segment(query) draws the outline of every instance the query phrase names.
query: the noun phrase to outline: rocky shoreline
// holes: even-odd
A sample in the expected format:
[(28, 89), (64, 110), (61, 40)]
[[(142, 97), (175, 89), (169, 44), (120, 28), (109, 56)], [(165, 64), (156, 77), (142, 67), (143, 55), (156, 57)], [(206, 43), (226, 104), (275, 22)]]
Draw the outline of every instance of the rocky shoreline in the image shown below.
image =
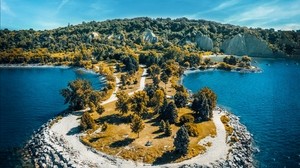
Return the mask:
[(78, 157), (78, 151), (74, 151), (71, 146), (67, 144), (63, 137), (58, 136), (50, 130), (51, 126), (55, 121), (55, 119), (50, 119), (48, 122), (41, 126), (41, 128), (36, 131), (32, 136), (25, 146), (22, 153), (23, 161), (23, 167), (40, 167), (44, 168), (49, 167), (58, 167), (56, 168), (65, 167), (86, 167), (86, 166), (90, 167), (94, 167), (98, 166), (93, 164), (82, 161)]
[[(51, 119), (46, 123), (37, 131), (32, 136), (25, 146), (22, 155), (23, 159), (24, 167), (101, 167), (101, 165), (96, 165), (93, 163), (83, 160), (79, 158), (78, 151), (76, 151), (67, 143), (63, 136), (60, 137), (50, 130), (51, 126), (56, 122), (56, 119)], [(230, 149), (227, 156), (227, 160), (218, 160), (210, 164), (208, 167), (255, 167), (253, 158), (253, 154), (255, 150), (253, 146), (253, 138), (244, 125), (240, 123), (239, 118), (223, 109), (218, 108), (216, 109), (220, 111), (227, 115), (230, 120), (227, 124), (233, 128), (233, 133), (227, 137), (226, 143), (230, 144)], [(112, 167), (118, 167), (119, 164), (115, 163), (117, 159), (112, 156), (106, 155), (96, 151), (96, 150), (90, 148), (90, 150), (99, 155), (99, 157), (104, 157), (110, 161)], [(202, 167), (204, 166), (196, 162), (193, 164), (188, 164), (182, 165), (179, 167)], [(233, 137), (237, 137), (238, 141), (232, 141)], [(167, 166), (161, 165), (162, 168)], [(139, 164), (140, 167), (144, 164)]]
[[(217, 167), (255, 167), (255, 163), (253, 159), (253, 155), (255, 151), (256, 152), (254, 147), (252, 134), (247, 130), (246, 126), (241, 123), (239, 118), (233, 114), (225, 110), (220, 108), (220, 110), (224, 112), (229, 119), (229, 121), (228, 125), (233, 128), (233, 130), (232, 134), (228, 136), (226, 141), (230, 144), (231, 148), (231, 149), (228, 155), (228, 159), (223, 161), (220, 161), (213, 165)], [(233, 138), (231, 137), (236, 137), (237, 141)]]

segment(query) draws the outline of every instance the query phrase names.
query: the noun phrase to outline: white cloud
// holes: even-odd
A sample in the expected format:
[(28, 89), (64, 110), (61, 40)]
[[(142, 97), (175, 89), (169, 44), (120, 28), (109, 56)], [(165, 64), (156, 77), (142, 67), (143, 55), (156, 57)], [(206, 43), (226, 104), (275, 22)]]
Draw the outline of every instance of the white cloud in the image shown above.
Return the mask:
[(281, 26), (273, 27), (277, 30), (300, 30), (300, 24), (296, 23), (288, 23), (290, 24), (286, 24)]
[(296, 1), (296, 2), (280, 4), (276, 3), (271, 3), (252, 6), (254, 8), (246, 9), (242, 9), (246, 12), (239, 13), (235, 12), (234, 15), (232, 15), (224, 20), (227, 24), (228, 23), (251, 26), (258, 27), (268, 27), (268, 25), (273, 25), (277, 24), (277, 25), (281, 22), (290, 22), (291, 18), (300, 18), (300, 11), (298, 7), (300, 6), (300, 1)]
[(61, 9), (62, 7), (66, 5), (69, 1), (70, 0), (62, 0), (58, 7), (57, 8), (56, 13), (58, 13)]
[(15, 16), (15, 14), (10, 8), (4, 0), (1, 0), (1, 12), (8, 14), (8, 15)]
[(212, 9), (212, 11), (216, 11), (224, 9), (235, 5), (239, 3), (241, 1), (237, 0), (229, 0), (231, 1), (226, 1), (220, 4), (216, 7)]

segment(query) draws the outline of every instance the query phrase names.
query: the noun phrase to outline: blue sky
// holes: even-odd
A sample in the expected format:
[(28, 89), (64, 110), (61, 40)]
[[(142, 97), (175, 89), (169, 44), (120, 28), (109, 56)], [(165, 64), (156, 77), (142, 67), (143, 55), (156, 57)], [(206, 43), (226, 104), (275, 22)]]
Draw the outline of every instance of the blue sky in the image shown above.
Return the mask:
[(27, 29), (32, 28), (37, 30), (50, 29), (65, 26), (72, 24), (77, 24), (94, 20), (99, 21), (118, 18), (129, 18), (145, 16), (154, 18), (161, 17), (165, 18), (168, 17), (173, 18), (186, 17), (192, 19), (203, 19), (243, 26), (281, 29), (286, 30), (296, 30), (300, 29), (300, 0), (276, 0), (272, 1), (258, 0), (231, 0), (227, 1), (217, 0), (1, 0), (1, 29), (7, 28), (10, 29)]

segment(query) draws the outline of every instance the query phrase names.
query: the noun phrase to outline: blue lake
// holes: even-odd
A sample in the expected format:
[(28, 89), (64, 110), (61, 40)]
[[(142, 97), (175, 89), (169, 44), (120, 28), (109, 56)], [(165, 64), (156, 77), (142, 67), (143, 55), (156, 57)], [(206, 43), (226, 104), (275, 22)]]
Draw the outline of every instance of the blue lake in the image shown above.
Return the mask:
[(255, 158), (258, 162), (258, 167), (300, 167), (300, 66), (297, 62), (289, 60), (275, 60), (257, 59), (257, 65), (263, 69), (263, 73), (243, 73), (219, 71), (207, 71), (188, 74), (183, 80), (183, 85), (194, 92), (206, 86), (215, 91), (218, 97), (218, 104), (240, 117), (242, 123), (246, 125), (248, 129), (253, 135), (255, 141), (255, 145), (260, 149), (259, 153), (255, 154)]
[(34, 130), (36, 130), (47, 121), (67, 108), (67, 105), (64, 105), (64, 99), (59, 93), (61, 89), (66, 87), (69, 81), (74, 80), (77, 78), (88, 79), (92, 84), (93, 88), (97, 89), (101, 89), (104, 84), (99, 75), (78, 69), (68, 68), (37, 68), (0, 68), (0, 122), (1, 126), (0, 133), (0, 158), (3, 162), (7, 156), (7, 152), (17, 147), (21, 147), (32, 134)]

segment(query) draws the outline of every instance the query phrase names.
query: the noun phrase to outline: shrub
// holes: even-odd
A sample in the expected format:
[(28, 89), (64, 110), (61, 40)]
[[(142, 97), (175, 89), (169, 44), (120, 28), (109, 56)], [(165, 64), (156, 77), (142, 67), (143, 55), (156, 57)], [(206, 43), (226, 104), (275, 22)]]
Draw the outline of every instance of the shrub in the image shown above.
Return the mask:
[(107, 130), (108, 126), (108, 125), (105, 121), (102, 126), (102, 130), (103, 132)]
[(193, 115), (189, 114), (185, 114), (181, 116), (180, 119), (180, 123), (182, 124), (189, 123), (193, 123), (194, 121), (194, 119)]
[(81, 118), (81, 122), (80, 123), (81, 127), (83, 130), (92, 129), (95, 127), (95, 123), (94, 121), (88, 112), (84, 112)]
[(183, 126), (185, 126), (188, 132), (189, 136), (193, 137), (197, 137), (199, 134), (199, 130), (198, 132), (197, 127), (195, 124), (189, 123), (187, 123)]

